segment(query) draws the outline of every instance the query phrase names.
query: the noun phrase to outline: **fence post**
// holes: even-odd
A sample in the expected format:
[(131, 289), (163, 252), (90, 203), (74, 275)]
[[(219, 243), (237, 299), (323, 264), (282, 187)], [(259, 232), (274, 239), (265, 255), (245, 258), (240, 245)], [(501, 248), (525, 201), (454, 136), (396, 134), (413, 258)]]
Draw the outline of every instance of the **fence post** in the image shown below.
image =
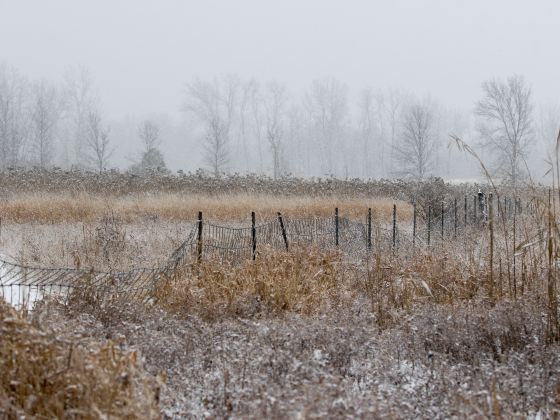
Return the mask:
[(441, 237), (442, 243), (443, 245), (444, 235), (444, 214), (445, 216), (444, 207), (444, 203), (442, 200), (441, 205)]
[(430, 205), (428, 208), (428, 220), (427, 239), (427, 245), (430, 246), (431, 238), (431, 226), (432, 210)]
[(256, 215), (254, 211), (252, 211), (251, 214), (251, 220), (252, 228), (251, 226), (252, 244), (252, 256), (253, 262), (256, 258), (256, 245), (257, 247), (256, 238)]
[(392, 238), (393, 250), (397, 249), (396, 248), (396, 237), (397, 225), (396, 204), (394, 204), (393, 207), (393, 221), (392, 234)]
[(284, 242), (286, 250), (287, 252), (289, 248), (288, 244), (288, 241), (285, 228), (283, 221), (282, 216), (280, 212), (277, 213), (279, 222), (281, 229), (282, 235)]
[[(490, 298), (493, 299), (494, 297), (494, 281), (493, 274), (494, 252), (494, 230), (493, 221), (494, 217), (493, 210), (493, 194), (489, 192), (488, 199), (488, 219), (490, 235), (490, 286)], [(499, 197), (498, 202), (499, 204)]]
[(367, 244), (368, 250), (370, 250), (372, 245), (371, 237), (372, 231), (371, 218), (372, 220), (371, 208), (368, 208), (367, 225)]
[(416, 203), (414, 203), (413, 206), (413, 234), (412, 238), (413, 242), (413, 245), (415, 245), (416, 234), (417, 226), (417, 210)]
[(458, 222), (457, 218), (458, 218), (457, 199), (456, 197), (454, 200), (454, 238), (458, 237), (457, 236), (457, 232)]
[(468, 202), (467, 195), (465, 195), (464, 200), (464, 225), (465, 229), (467, 227), (468, 209)]
[(477, 201), (477, 196), (475, 193), (475, 195), (473, 198), (473, 222), (476, 224), (478, 220)]
[(197, 244), (197, 261), (200, 262), (202, 258), (203, 248), (202, 238), (203, 224), (203, 220), (202, 211), (199, 211), (198, 216), (198, 223)]
[(478, 210), (480, 214), (479, 218), (481, 222), (483, 222), (485, 218), (485, 196), (483, 192), (479, 189), (479, 192), (477, 193), (478, 197)]
[(335, 209), (335, 246), (338, 247), (339, 245), (339, 210), (337, 206)]

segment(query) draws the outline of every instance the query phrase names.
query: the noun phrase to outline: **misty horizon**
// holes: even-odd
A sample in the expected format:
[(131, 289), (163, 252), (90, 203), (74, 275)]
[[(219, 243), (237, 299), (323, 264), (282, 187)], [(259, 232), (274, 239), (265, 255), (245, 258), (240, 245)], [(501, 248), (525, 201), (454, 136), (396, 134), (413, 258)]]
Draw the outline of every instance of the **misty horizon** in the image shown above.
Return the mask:
[[(281, 171), (299, 176), (378, 177), (396, 176), (393, 162), (388, 164), (377, 149), (370, 150), (372, 164), (360, 163), (360, 169), (353, 167), (363, 150), (355, 144), (360, 125), (359, 100), (365, 88), (386, 98), (394, 92), (421, 101), (428, 97), (437, 109), (437, 168), (432, 174), (450, 178), (470, 178), (480, 175), (477, 164), (451, 146), (449, 134), (457, 134), (476, 148), (479, 142), (473, 110), (483, 94), (481, 85), (488, 80), (504, 80), (514, 75), (523, 75), (532, 92), (534, 141), (529, 160), (530, 168), (540, 172), (552, 135), (557, 117), (557, 99), (560, 94), (560, 81), (555, 75), (555, 35), (553, 19), (560, 7), (552, 2), (471, 2), (467, 4), (435, 1), (369, 2), (284, 2), (280, 5), (254, 1), (226, 2), (100, 2), (79, 5), (69, 1), (48, 2), (5, 2), (0, 5), (0, 62), (30, 81), (45, 80), (62, 87), (69, 72), (88, 71), (114, 151), (108, 166), (126, 169), (138, 161), (142, 149), (137, 127), (146, 119), (159, 124), (162, 155), (169, 169), (191, 171), (206, 167), (200, 121), (187, 110), (188, 86), (196, 81), (222, 80), (233, 75), (244, 85), (254, 79), (262, 88), (272, 81), (284, 85), (289, 103), (305, 109), (305, 100), (315, 82), (337, 81), (345, 92), (344, 134), (340, 134), (347, 162), (323, 168), (322, 157), (311, 155), (307, 163), (287, 164)], [(273, 173), (269, 146), (262, 136), (248, 139), (242, 148), (237, 127), (228, 138), (228, 162), (223, 169), (227, 172)], [(371, 135), (371, 143), (393, 148), (386, 132)], [(54, 163), (65, 165), (73, 162), (58, 150)], [(286, 159), (293, 160), (290, 154), (302, 154), (287, 140)], [(491, 158), (490, 152), (478, 149), (484, 158)], [(58, 149), (62, 138), (57, 134)]]

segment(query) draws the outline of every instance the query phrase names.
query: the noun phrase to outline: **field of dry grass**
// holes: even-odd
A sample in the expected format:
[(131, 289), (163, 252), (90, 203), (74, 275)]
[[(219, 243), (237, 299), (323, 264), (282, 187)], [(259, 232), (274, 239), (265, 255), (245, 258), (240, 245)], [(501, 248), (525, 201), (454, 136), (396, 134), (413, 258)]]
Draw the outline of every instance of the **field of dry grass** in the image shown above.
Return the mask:
[(43, 224), (85, 222), (93, 222), (109, 214), (115, 215), (127, 223), (156, 219), (174, 221), (194, 221), (199, 211), (203, 211), (205, 218), (218, 221), (249, 222), (251, 211), (255, 211), (260, 219), (274, 218), (279, 211), (289, 217), (318, 216), (333, 216), (335, 207), (338, 207), (341, 214), (348, 218), (364, 220), (367, 214), (367, 209), (372, 208), (373, 215), (384, 220), (390, 220), (393, 204), (397, 204), (398, 218), (409, 219), (413, 208), (403, 201), (386, 198), (352, 198), (336, 197), (278, 196), (262, 194), (235, 193), (210, 196), (195, 194), (188, 195), (172, 194), (141, 194), (125, 197), (118, 197), (103, 195), (92, 195), (83, 193), (75, 195), (65, 194), (36, 193), (12, 196), (8, 199), (0, 201), (0, 214), (4, 223), (38, 223)]
[[(25, 319), (2, 306), (1, 333), (0, 350), (13, 378), (0, 384), (0, 412), (42, 415), (88, 412), (84, 417), (118, 417), (139, 418), (232, 417), (236, 418), (345, 417), (447, 418), (452, 417), (553, 417), (560, 414), (560, 386), (557, 254), (559, 239), (554, 207), (540, 201), (533, 212), (515, 220), (515, 239), (511, 220), (482, 225), (424, 248), (374, 249), (362, 263), (350, 262), (342, 251), (294, 244), (289, 253), (261, 248), (256, 260), (233, 264), (210, 257), (191, 267), (181, 267), (159, 283), (147, 303), (122, 301), (118, 295), (99, 302), (92, 289), (71, 295), (68, 306), (52, 301), (40, 306)], [(2, 252), (21, 262), (115, 270), (160, 264), (181, 243), (200, 209), (207, 219), (231, 225), (247, 224), (251, 210), (264, 219), (281, 211), (290, 217), (330, 216), (337, 205), (344, 216), (361, 220), (371, 206), (379, 221), (390, 221), (393, 199), (381, 198), (250, 194), (186, 195), (174, 192), (120, 196), (28, 193), (12, 194), (0, 204)], [(89, 395), (87, 380), (81, 394), (68, 394), (73, 402), (52, 408), (51, 396), (73, 385), (84, 367), (67, 354), (77, 354), (96, 371), (93, 378), (111, 389), (124, 390), (104, 405)], [(21, 385), (26, 391), (12, 385), (19, 365), (29, 360), (42, 360), (41, 367), (22, 371)], [(398, 200), (399, 220), (410, 224), (411, 207)], [(62, 378), (46, 390), (37, 386), (52, 376)], [(133, 380), (123, 389), (123, 371)], [(133, 416), (126, 413), (131, 407), (139, 407)], [(32, 393), (44, 393), (34, 402)]]

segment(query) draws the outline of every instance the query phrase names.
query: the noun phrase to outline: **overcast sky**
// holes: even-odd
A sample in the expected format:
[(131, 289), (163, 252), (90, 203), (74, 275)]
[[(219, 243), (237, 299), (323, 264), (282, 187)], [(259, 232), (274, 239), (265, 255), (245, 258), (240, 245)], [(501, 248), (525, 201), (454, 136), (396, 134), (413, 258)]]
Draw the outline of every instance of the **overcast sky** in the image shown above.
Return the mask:
[(428, 93), (450, 107), (469, 107), (480, 95), (480, 82), (491, 77), (503, 77), (516, 73), (526, 75), (538, 101), (552, 101), (560, 97), (560, 26), (560, 1), (468, 0), (335, 1), (321, 0), (238, 0), (234, 1), (112, 0), (81, 1), (77, 0), (0, 0), (0, 62), (11, 64), (30, 77), (60, 78), (67, 66), (84, 65), (89, 68), (100, 90), (104, 109), (114, 119), (129, 114), (169, 113), (178, 116), (185, 82), (196, 76), (207, 77), (228, 73), (265, 80), (277, 79), (296, 89), (304, 88), (315, 78), (329, 76), (342, 80), (355, 90), (367, 85), (376, 88), (399, 87), (421, 94)]

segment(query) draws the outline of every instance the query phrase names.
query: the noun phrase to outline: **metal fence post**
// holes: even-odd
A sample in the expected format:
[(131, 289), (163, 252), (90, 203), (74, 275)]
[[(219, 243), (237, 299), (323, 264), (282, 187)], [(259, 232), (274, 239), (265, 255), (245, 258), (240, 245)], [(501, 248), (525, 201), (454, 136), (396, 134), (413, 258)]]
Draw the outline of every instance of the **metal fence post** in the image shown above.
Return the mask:
[(441, 237), (442, 243), (443, 245), (444, 235), (444, 218), (445, 214), (444, 207), (444, 203), (442, 200), (441, 207)]
[(396, 243), (397, 223), (397, 219), (396, 208), (396, 204), (394, 204), (393, 207), (393, 217), (392, 236), (392, 240), (393, 250), (397, 249), (396, 248)]
[(281, 229), (282, 235), (284, 242), (286, 250), (287, 252), (289, 248), (287, 236), (281, 213), (279, 212), (277, 213), (279, 222)]
[[(494, 219), (493, 200), (493, 195), (491, 191), (488, 196), (488, 220), (490, 235), (490, 293), (490, 297), (493, 298), (494, 290), (494, 278), (493, 274), (494, 256), (494, 228), (493, 223)], [(499, 203), (499, 196), (498, 198), (498, 205)]]
[(367, 225), (367, 246), (368, 250), (370, 250), (372, 246), (372, 242), (371, 238), (372, 232), (372, 227), (371, 223), (372, 221), (372, 217), (371, 208), (368, 208)]
[(413, 206), (413, 233), (412, 237), (413, 245), (415, 245), (416, 236), (417, 224), (417, 210), (416, 203), (414, 203)]
[(477, 193), (478, 199), (478, 210), (480, 214), (479, 218), (481, 222), (484, 221), (485, 217), (485, 196), (483, 192), (479, 189), (479, 192)]
[(337, 206), (335, 209), (335, 246), (338, 247), (339, 245), (339, 210)]
[(465, 229), (467, 225), (468, 211), (468, 202), (467, 195), (465, 195), (464, 200), (464, 225)]
[(455, 198), (454, 201), (454, 238), (456, 238), (457, 237), (458, 217), (457, 198)]
[(251, 220), (252, 228), (251, 226), (252, 244), (252, 256), (253, 262), (256, 258), (256, 244), (257, 246), (256, 239), (256, 215), (254, 211), (252, 211), (251, 214)]
[(198, 216), (198, 223), (197, 244), (197, 261), (200, 262), (202, 258), (203, 248), (202, 236), (203, 228), (203, 220), (202, 211), (199, 211)]
[(428, 220), (427, 239), (427, 245), (430, 246), (431, 238), (431, 226), (432, 210), (430, 205), (428, 208)]

